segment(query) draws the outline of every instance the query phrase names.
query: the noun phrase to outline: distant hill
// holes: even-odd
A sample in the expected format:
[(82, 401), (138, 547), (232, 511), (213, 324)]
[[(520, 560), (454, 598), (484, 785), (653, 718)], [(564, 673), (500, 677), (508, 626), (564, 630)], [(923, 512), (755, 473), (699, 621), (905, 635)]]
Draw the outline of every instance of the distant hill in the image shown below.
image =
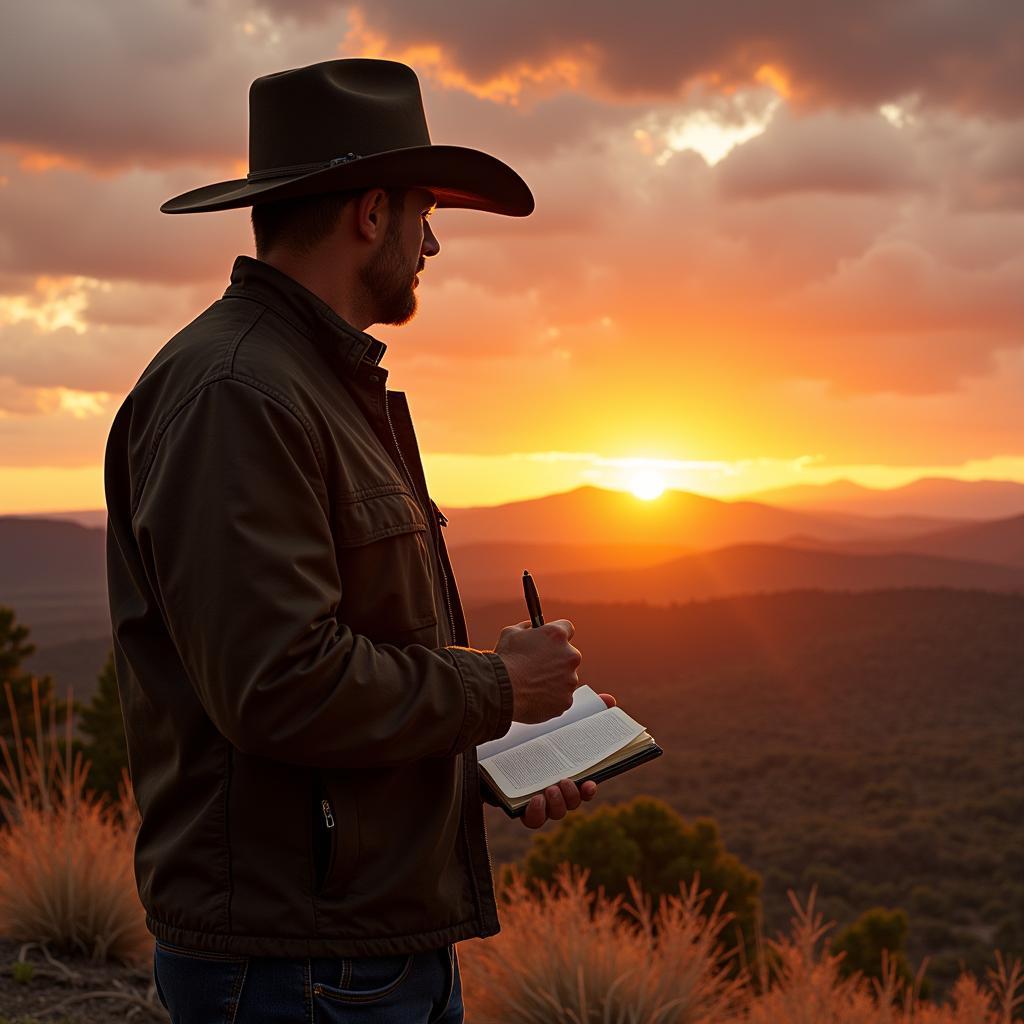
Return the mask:
[(64, 522), (73, 522), (88, 528), (106, 528), (107, 516), (106, 508), (100, 509), (60, 512), (45, 512), (0, 516), (0, 519), (7, 518), (12, 518), (42, 520), (52, 520)]
[(446, 536), (449, 547), (481, 543), (536, 543), (590, 545), (610, 544), (664, 544), (696, 549), (711, 549), (737, 543), (775, 543), (796, 534), (837, 542), (865, 539), (895, 539), (948, 524), (931, 522), (880, 521), (870, 517), (806, 513), (753, 502), (727, 502), (687, 492), (670, 490), (654, 501), (644, 501), (624, 492), (588, 486), (557, 494), (495, 506), (444, 509), (449, 519)]
[(559, 574), (596, 569), (617, 570), (641, 568), (661, 564), (690, 553), (686, 548), (673, 545), (635, 544), (631, 545), (596, 544), (592, 545), (549, 544), (478, 543), (450, 548), (455, 575), (463, 600), (485, 600), (522, 597), (521, 575), (525, 568), (541, 580)]
[(994, 480), (964, 481), (947, 478), (923, 478), (903, 486), (890, 489), (868, 488), (848, 480), (838, 480), (824, 485), (800, 485), (758, 492), (748, 496), (749, 500), (805, 511), (825, 511), (884, 516), (924, 516), (981, 520), (1005, 517), (1024, 512), (1024, 484), (1013, 481)]
[(934, 532), (902, 542), (898, 545), (902, 550), (1013, 566), (1024, 566), (1024, 514), (1004, 519), (954, 527)]
[(105, 581), (105, 531), (97, 528), (86, 528), (74, 522), (5, 516), (0, 518), (0, 603), (7, 591), (25, 588), (95, 586), (98, 581)]
[(690, 555), (645, 568), (554, 573), (548, 576), (536, 574), (541, 597), (587, 601), (646, 601), (655, 605), (747, 593), (765, 593), (810, 588), (826, 590), (858, 591), (913, 586), (1024, 592), (1024, 563), (1017, 567), (907, 553), (875, 554), (851, 554), (778, 545), (737, 545), (710, 552)]

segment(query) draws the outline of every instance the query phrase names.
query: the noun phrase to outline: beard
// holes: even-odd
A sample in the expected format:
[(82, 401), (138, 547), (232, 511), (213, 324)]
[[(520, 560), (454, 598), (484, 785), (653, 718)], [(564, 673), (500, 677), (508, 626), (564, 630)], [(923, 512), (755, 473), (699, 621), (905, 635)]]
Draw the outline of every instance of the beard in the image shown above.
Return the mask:
[(401, 241), (402, 237), (402, 224), (397, 212), (393, 210), (380, 251), (359, 271), (360, 280), (376, 307), (375, 323), (395, 325), (401, 325), (412, 319), (416, 312), (418, 303), (413, 284), (419, 259), (407, 262), (403, 256)]

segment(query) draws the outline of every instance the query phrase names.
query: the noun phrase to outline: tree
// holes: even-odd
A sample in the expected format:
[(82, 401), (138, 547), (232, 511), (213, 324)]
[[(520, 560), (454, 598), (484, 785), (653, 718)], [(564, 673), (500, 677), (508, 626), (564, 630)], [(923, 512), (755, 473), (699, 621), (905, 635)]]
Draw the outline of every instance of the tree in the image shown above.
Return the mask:
[[(36, 646), (28, 641), (30, 628), (16, 623), (14, 609), (0, 605), (0, 737), (10, 745), (13, 739), (14, 727), (6, 694), (6, 684), (10, 687), (20, 734), (27, 739), (35, 735), (32, 690), (33, 674), (22, 670), (22, 662), (36, 651)], [(50, 705), (54, 703), (58, 723), (66, 717), (67, 709), (63, 702), (53, 700), (53, 680), (46, 675), (36, 677), (43, 722), (48, 721)]]
[(83, 746), (83, 754), (91, 763), (88, 780), (89, 787), (116, 800), (123, 770), (128, 767), (127, 747), (122, 713), (119, 698), (112, 648), (99, 675), (97, 688), (90, 703), (80, 708), (79, 719), (80, 730), (87, 738)]
[[(905, 946), (908, 930), (908, 916), (902, 909), (875, 907), (865, 912), (852, 924), (837, 935), (832, 944), (833, 953), (845, 953), (839, 965), (840, 974), (845, 978), (860, 971), (866, 978), (882, 980), (882, 951), (885, 950), (898, 979), (908, 985), (912, 984), (913, 977), (906, 955)], [(921, 996), (927, 996), (928, 985), (922, 984)]]
[(700, 888), (711, 890), (706, 906), (709, 911), (724, 892), (723, 910), (733, 913), (747, 958), (754, 955), (760, 908), (761, 878), (725, 849), (716, 822), (708, 817), (695, 820), (691, 826), (664, 801), (642, 795), (623, 805), (607, 805), (587, 814), (568, 815), (551, 834), (536, 836), (522, 866), (528, 883), (534, 880), (553, 881), (557, 864), (567, 861), (590, 870), (587, 885), (593, 891), (603, 888), (607, 897), (622, 895), (629, 901), (628, 876), (635, 878), (657, 909), (663, 895), (679, 896), (680, 884), (689, 885), (698, 871)]

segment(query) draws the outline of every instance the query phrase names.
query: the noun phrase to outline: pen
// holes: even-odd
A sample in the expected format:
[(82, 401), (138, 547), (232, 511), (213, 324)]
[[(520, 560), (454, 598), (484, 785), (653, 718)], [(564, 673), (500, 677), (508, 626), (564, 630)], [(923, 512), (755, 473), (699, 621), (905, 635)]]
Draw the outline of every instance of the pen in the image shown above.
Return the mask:
[(538, 627), (544, 624), (544, 620), (542, 612), (539, 598), (534, 581), (528, 570), (524, 570), (523, 575), (523, 585), (526, 602), (533, 627)]

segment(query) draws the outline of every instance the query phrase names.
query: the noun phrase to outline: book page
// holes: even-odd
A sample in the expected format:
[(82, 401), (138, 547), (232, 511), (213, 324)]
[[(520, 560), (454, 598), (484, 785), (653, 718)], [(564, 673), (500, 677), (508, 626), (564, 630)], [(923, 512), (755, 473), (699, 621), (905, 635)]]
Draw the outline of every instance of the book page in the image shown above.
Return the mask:
[(574, 774), (584, 771), (592, 765), (603, 760), (626, 745), (646, 730), (617, 706), (574, 722), (553, 733), (539, 736), (520, 745), (487, 758), (481, 763), (506, 796), (512, 798), (536, 792)]
[(477, 756), (480, 761), (539, 736), (544, 735), (580, 719), (604, 711), (607, 707), (602, 698), (589, 685), (581, 684), (573, 693), (573, 704), (560, 715), (541, 723), (526, 724), (513, 721), (508, 732), (502, 737), (488, 741), (477, 746)]

